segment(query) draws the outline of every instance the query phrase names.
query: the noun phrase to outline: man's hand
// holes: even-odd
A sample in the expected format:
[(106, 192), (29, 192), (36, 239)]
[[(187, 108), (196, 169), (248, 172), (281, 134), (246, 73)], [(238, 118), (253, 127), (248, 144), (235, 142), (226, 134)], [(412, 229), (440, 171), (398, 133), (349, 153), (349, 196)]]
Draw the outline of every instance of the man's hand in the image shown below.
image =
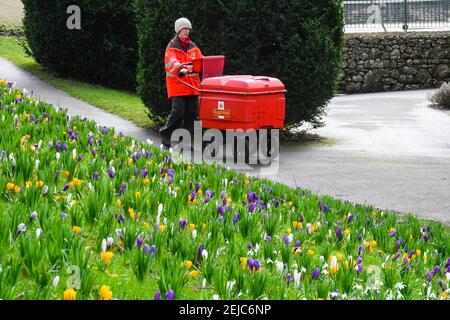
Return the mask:
[(188, 72), (187, 68), (181, 68), (178, 73), (179, 78), (180, 77), (184, 77)]

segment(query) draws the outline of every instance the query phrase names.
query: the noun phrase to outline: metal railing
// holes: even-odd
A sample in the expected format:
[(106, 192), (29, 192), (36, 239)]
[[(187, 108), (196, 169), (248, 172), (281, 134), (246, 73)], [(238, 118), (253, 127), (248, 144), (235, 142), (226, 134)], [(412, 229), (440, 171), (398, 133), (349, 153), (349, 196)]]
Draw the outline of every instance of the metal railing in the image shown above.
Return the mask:
[(345, 25), (346, 31), (360, 30), (362, 31), (371, 29), (380, 31), (413, 30), (435, 29), (450, 30), (450, 0), (344, 0), (345, 12)]

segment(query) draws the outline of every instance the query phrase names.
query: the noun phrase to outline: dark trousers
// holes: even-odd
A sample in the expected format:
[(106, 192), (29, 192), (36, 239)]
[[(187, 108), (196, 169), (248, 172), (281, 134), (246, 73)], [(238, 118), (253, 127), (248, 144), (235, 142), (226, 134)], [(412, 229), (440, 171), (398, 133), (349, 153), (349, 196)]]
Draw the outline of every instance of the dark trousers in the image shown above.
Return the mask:
[(165, 126), (161, 127), (159, 131), (161, 135), (163, 145), (170, 146), (170, 142), (172, 133), (177, 129), (182, 128), (187, 129), (191, 133), (191, 137), (193, 137), (194, 127), (194, 122), (197, 118), (198, 100), (198, 95), (192, 95), (190, 96), (178, 96), (172, 97), (172, 107), (170, 116)]

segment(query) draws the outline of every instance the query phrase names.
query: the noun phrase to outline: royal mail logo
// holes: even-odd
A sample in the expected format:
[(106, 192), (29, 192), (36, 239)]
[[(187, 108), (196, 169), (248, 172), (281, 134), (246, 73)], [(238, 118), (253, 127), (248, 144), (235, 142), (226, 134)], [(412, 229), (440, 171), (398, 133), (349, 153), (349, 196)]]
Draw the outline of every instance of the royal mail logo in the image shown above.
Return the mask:
[(218, 101), (218, 110), (224, 110), (224, 101)]

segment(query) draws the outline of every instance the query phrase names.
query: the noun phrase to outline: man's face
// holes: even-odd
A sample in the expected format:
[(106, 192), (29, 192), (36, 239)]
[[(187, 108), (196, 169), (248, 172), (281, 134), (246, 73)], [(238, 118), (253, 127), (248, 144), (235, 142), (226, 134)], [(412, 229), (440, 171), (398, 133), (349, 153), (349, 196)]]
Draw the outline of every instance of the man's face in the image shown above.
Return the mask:
[(179, 37), (184, 40), (184, 39), (188, 38), (190, 31), (191, 30), (187, 28), (183, 28), (179, 33)]

